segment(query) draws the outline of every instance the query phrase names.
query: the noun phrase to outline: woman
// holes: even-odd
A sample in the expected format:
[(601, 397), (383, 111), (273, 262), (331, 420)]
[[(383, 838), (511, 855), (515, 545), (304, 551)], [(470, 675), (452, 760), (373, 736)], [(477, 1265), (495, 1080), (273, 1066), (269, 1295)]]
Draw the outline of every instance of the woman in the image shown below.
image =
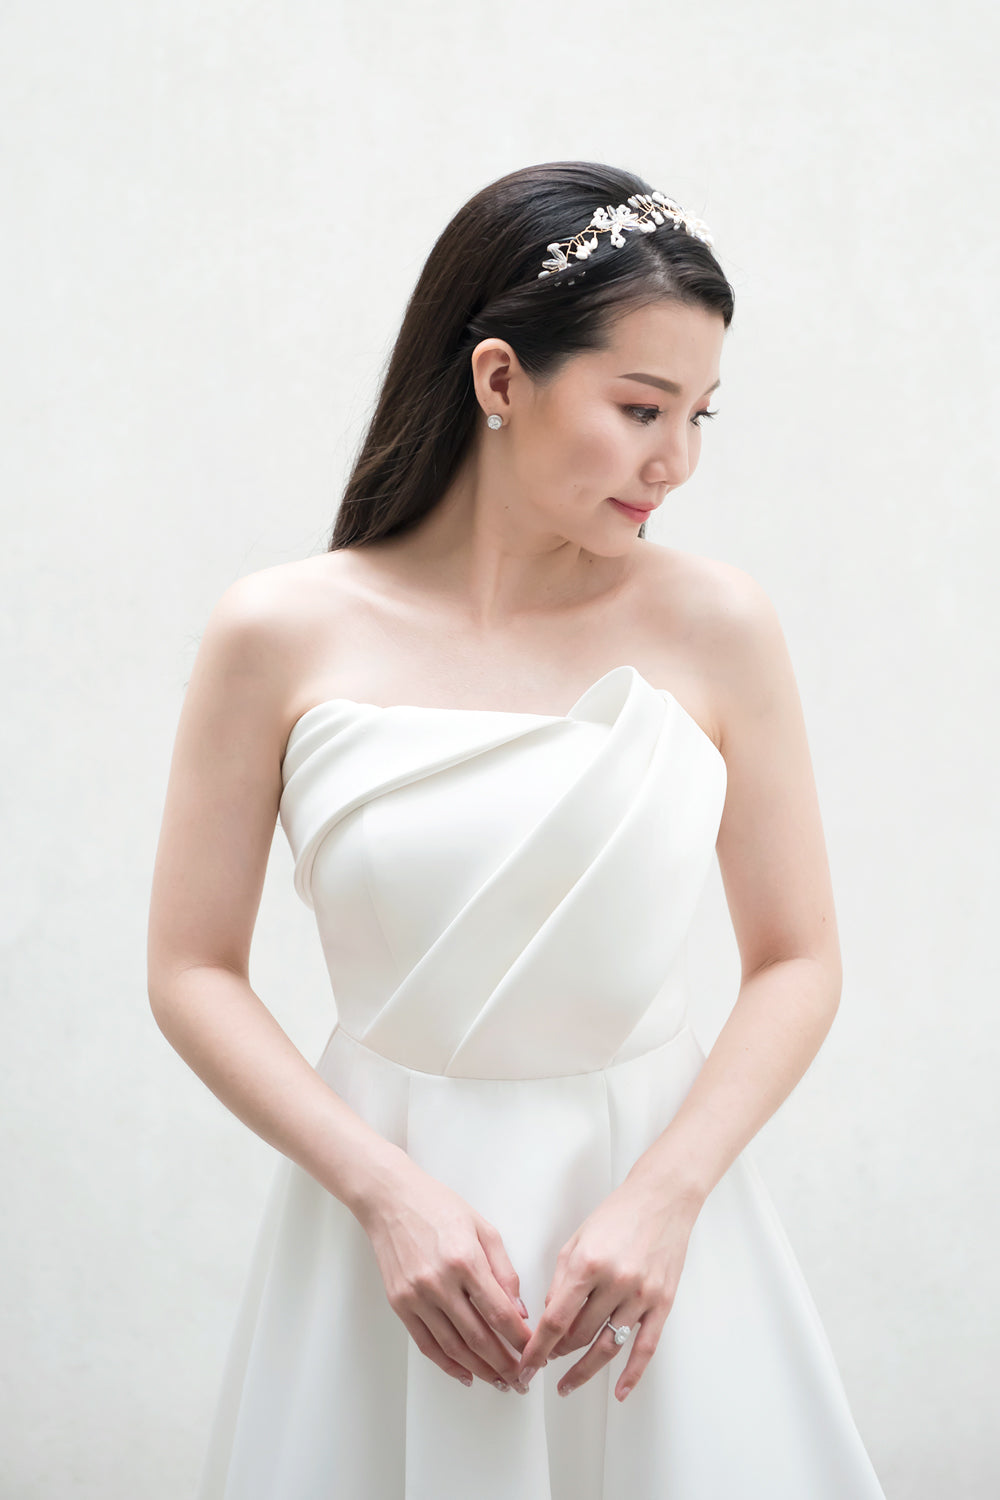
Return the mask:
[[(734, 300), (705, 226), (629, 172), (567, 161), (511, 173), (472, 197), (436, 242), (413, 294), (326, 554), (248, 576), (223, 594), (207, 626), (181, 714), (155, 871), (149, 945), (150, 1004), (167, 1039), (235, 1115), (284, 1154), (264, 1217), (201, 1481), (201, 1500), (416, 1500), (619, 1500), (827, 1500), (881, 1496), (814, 1307), (765, 1192), (742, 1150), (801, 1077), (832, 1023), (842, 984), (834, 904), (802, 712), (780, 626), (762, 589), (739, 569), (642, 540), (645, 517), (695, 470)], [(337, 1025), (315, 1069), (302, 1058), (249, 986), (247, 956), (277, 814), (292, 846), (298, 894), (315, 910), (337, 1006)], [(739, 996), (707, 1061), (687, 1025), (683, 943), (715, 849), (743, 963)]]

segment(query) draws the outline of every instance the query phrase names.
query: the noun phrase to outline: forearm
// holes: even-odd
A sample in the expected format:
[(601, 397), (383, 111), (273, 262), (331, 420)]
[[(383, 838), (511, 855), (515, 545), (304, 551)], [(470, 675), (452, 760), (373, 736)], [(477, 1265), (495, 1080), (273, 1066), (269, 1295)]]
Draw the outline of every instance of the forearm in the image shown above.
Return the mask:
[(197, 965), (150, 989), (150, 1003), (158, 1026), (172, 1046), (222, 1103), (256, 1134), (301, 1166), (363, 1221), (369, 1209), (392, 1190), (393, 1182), (410, 1164), (406, 1153), (375, 1131), (336, 1094), (305, 1059), (241, 975), (219, 967)]
[(657, 1192), (670, 1191), (688, 1203), (694, 1213), (745, 1146), (782, 1103), (805, 1072), (829, 1030), (840, 999), (840, 966), (806, 957), (779, 961), (754, 972), (744, 980), (732, 1011), (689, 1092), (670, 1124), (634, 1164), (628, 1179), (643, 1182)]

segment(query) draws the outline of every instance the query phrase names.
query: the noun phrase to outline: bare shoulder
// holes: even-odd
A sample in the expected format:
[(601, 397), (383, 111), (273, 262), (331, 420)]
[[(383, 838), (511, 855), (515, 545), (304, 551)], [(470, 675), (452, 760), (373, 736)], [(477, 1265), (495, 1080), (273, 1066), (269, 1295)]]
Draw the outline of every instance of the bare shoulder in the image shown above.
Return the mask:
[(785, 637), (776, 607), (764, 587), (750, 573), (728, 562), (659, 544), (650, 550), (644, 582), (643, 610), (659, 639), (679, 647), (692, 680), (701, 684), (704, 697), (704, 717), (714, 725), (716, 742), (724, 741), (734, 722), (749, 711), (760, 711), (774, 695), (789, 697), (796, 693)]
[(212, 611), (211, 624), (215, 631), (228, 633), (236, 644), (243, 641), (250, 649), (271, 643), (278, 647), (291, 647), (314, 627), (318, 620), (327, 618), (342, 595), (334, 555), (322, 555), (271, 566), (243, 576), (230, 585), (219, 597)]
[(339, 554), (325, 554), (257, 570), (236, 580), (218, 598), (207, 622), (202, 649), (232, 672), (254, 674), (258, 689), (266, 689), (272, 700), (293, 710), (303, 678), (309, 674), (313, 657), (337, 638), (339, 622), (350, 614), (347, 608), (352, 586), (348, 570)]
[(728, 562), (676, 548), (655, 544), (650, 547), (643, 582), (649, 606), (682, 618), (686, 625), (717, 639), (733, 631), (738, 635), (747, 630), (773, 628), (777, 618), (772, 602), (761, 584), (748, 572)]

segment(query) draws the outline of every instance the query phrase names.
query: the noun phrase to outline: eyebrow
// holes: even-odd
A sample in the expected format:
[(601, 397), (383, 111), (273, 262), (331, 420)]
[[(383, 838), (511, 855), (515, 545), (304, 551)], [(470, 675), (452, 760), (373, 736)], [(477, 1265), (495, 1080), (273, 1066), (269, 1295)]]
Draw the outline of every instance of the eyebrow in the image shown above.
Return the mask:
[[(678, 383), (649, 374), (633, 372), (622, 375), (618, 378), (633, 380), (649, 384), (663, 390), (669, 394), (677, 396), (682, 394), (682, 388)], [(721, 385), (721, 379), (715, 382), (704, 394), (708, 395)]]

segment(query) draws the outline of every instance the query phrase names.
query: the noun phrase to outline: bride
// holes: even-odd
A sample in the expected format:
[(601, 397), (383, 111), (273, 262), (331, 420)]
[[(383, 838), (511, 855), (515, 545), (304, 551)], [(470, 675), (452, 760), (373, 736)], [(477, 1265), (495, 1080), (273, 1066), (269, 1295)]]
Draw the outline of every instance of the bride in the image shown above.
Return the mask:
[[(645, 539), (646, 522), (694, 473), (716, 398), (733, 297), (706, 225), (636, 176), (601, 164), (557, 161), (511, 173), (474, 195), (440, 234), (414, 290), (325, 554), (249, 575), (227, 590), (210, 616), (180, 716), (154, 873), (149, 932), (149, 1000), (164, 1036), (228, 1108), (283, 1156), (251, 1267), (202, 1476), (202, 1500), (482, 1496), (660, 1499), (876, 1500), (882, 1493), (852, 1419), (827, 1340), (763, 1186), (741, 1152), (809, 1067), (837, 1012), (842, 974), (834, 902), (805, 725), (782, 629), (765, 591), (741, 569)], [(337, 1027), (317, 1065), (301, 1056), (250, 985), (248, 956), (277, 816), (294, 850), (298, 891), (315, 910), (337, 1002)], [(690, 1036), (679, 955), (711, 856), (717, 856), (743, 968), (738, 996), (707, 1059)]]

